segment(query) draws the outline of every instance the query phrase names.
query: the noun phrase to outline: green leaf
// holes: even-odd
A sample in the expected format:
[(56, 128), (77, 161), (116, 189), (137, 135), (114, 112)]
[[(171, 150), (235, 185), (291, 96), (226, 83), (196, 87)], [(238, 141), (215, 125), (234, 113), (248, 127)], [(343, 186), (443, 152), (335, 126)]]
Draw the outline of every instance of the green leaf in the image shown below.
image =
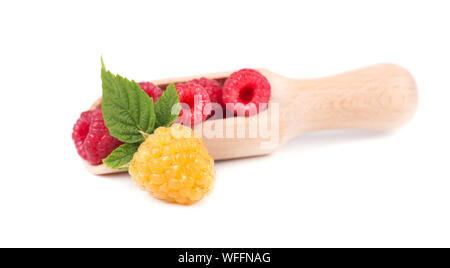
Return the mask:
[(156, 119), (156, 124), (155, 129), (161, 126), (169, 127), (178, 117), (181, 109), (181, 105), (179, 103), (179, 96), (177, 92), (174, 84), (172, 82), (166, 89), (162, 95), (158, 100), (155, 107)]
[(103, 163), (109, 167), (115, 169), (121, 169), (119, 170), (127, 169), (126, 165), (132, 160), (133, 156), (137, 151), (140, 144), (141, 143), (134, 143), (132, 144), (124, 144), (115, 149), (107, 158), (103, 159)]
[(114, 75), (109, 71), (106, 70), (102, 58), (102, 68), (101, 73), (103, 93), (102, 106), (103, 115), (105, 123), (112, 136), (126, 143), (131, 143), (142, 142), (144, 138), (141, 133), (151, 134), (154, 130), (156, 118), (153, 101), (140, 87), (138, 84), (118, 75)]

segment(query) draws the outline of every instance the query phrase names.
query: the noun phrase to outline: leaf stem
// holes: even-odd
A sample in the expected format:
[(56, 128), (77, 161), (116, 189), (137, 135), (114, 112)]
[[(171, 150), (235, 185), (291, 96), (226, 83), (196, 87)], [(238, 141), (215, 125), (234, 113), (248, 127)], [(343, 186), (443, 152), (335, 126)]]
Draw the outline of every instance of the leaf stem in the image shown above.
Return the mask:
[(147, 139), (147, 137), (151, 134), (146, 133), (142, 131), (138, 130), (138, 132), (145, 138), (143, 139)]

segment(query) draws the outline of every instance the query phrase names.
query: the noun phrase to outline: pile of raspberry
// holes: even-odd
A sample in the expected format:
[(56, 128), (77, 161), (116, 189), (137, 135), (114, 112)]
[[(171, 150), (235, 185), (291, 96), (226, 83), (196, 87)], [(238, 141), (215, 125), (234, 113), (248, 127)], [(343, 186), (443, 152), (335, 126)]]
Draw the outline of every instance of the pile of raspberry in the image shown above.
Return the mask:
[[(270, 99), (271, 93), (271, 86), (267, 79), (259, 71), (252, 69), (242, 69), (231, 74), (222, 85), (219, 81), (203, 77), (183, 83), (179, 83), (175, 85), (177, 91), (180, 98), (180, 102), (182, 107), (179, 117), (176, 122), (191, 127), (208, 119), (223, 118), (228, 114), (239, 116), (251, 116), (256, 114), (265, 109)], [(116, 148), (122, 144), (120, 141), (110, 135), (104, 123), (101, 110), (84, 111), (74, 126), (72, 135), (78, 154), (85, 160), (93, 165), (98, 165)], [(153, 100), (155, 104), (163, 93), (162, 89), (150, 82), (140, 82), (139, 85)]]
[(203, 77), (199, 79), (195, 79), (181, 84), (177, 84), (176, 88), (180, 96), (180, 101), (183, 107), (178, 122), (184, 125), (192, 126), (197, 124), (210, 118), (224, 118), (228, 111), (237, 116), (249, 116), (254, 115), (265, 109), (270, 99), (271, 89), (269, 82), (261, 73), (256, 70), (250, 69), (242, 69), (231, 74), (226, 80), (223, 86), (216, 80)]

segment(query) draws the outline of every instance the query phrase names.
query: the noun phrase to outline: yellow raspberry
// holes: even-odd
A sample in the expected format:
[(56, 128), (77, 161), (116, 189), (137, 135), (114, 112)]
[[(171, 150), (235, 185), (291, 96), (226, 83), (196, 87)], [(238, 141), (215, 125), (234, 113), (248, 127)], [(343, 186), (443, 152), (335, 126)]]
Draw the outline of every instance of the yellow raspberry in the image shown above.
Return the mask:
[(192, 129), (178, 124), (175, 124), (169, 128), (161, 127), (155, 130), (154, 134), (149, 135), (146, 139), (140, 146), (129, 166), (129, 172), (132, 178), (138, 185), (142, 189), (147, 191), (157, 198), (171, 202), (183, 204), (191, 204), (201, 199), (212, 190), (215, 178), (214, 161), (200, 138), (195, 136)]

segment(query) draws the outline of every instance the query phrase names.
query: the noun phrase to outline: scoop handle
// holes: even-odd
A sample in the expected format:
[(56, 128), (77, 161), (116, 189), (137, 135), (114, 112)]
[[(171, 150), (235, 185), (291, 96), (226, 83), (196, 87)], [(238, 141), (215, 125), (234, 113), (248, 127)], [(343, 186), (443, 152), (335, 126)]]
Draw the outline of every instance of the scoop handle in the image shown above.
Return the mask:
[(291, 83), (291, 90), (295, 92), (283, 116), (285, 122), (290, 122), (282, 127), (288, 132), (285, 138), (289, 139), (306, 132), (327, 129), (353, 129), (376, 130), (388, 130), (399, 126), (409, 120), (415, 112), (418, 104), (417, 88), (414, 80), (410, 73), (402, 67), (391, 64), (381, 64), (326, 78), (306, 80), (296, 80)]

